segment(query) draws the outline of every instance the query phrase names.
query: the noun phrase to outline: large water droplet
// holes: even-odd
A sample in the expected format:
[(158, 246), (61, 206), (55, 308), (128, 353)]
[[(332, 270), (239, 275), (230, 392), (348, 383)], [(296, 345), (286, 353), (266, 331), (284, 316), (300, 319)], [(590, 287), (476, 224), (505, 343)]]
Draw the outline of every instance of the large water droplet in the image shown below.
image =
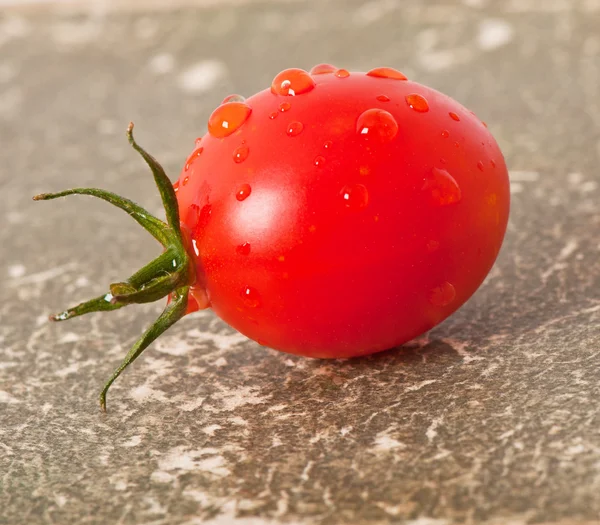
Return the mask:
[(272, 112), (269, 114), (269, 118), (272, 120), (273, 120), (278, 117), (278, 112)]
[(455, 288), (450, 282), (445, 281), (438, 286), (437, 286), (430, 290), (428, 297), (430, 303), (435, 306), (445, 306), (449, 304), (454, 300), (456, 296), (456, 292)]
[(224, 104), (232, 102), (245, 102), (246, 98), (242, 96), (237, 94), (233, 94), (224, 98), (221, 104)]
[(288, 136), (293, 137), (299, 135), (303, 130), (304, 126), (301, 122), (295, 121), (290, 123), (287, 127), (287, 128), (286, 132)]
[(233, 158), (234, 162), (239, 163), (243, 162), (248, 157), (249, 153), (249, 149), (246, 145), (241, 145), (234, 150), (233, 154)]
[(245, 286), (241, 291), (241, 295), (244, 305), (250, 308), (255, 308), (261, 305), (261, 298), (259, 293), (253, 288), (249, 286)]
[(288, 102), (284, 102), (280, 104), (279, 107), (280, 112), (285, 112), (291, 109), (291, 104)]
[(251, 246), (249, 242), (244, 242), (244, 243), (237, 246), (236, 248), (236, 252), (241, 255), (247, 255), (249, 254), (251, 250)]
[(350, 72), (345, 69), (339, 69), (335, 71), (334, 75), (339, 78), (346, 78), (350, 76)]
[(315, 66), (310, 70), (310, 74), (313, 75), (327, 74), (335, 72), (338, 68), (330, 64), (322, 63), (324, 64), (319, 64)]
[(460, 117), (455, 113), (453, 112), (449, 112), (449, 117), (455, 121), (460, 121)]
[(357, 121), (357, 133), (366, 140), (375, 140), (383, 143), (391, 141), (398, 134), (398, 125), (394, 117), (388, 112), (384, 110), (376, 108), (372, 108), (363, 112), (359, 117)]
[(246, 199), (251, 193), (251, 187), (250, 185), (246, 183), (239, 186), (236, 191), (236, 198), (238, 201), (242, 201)]
[(218, 107), (211, 115), (208, 122), (208, 130), (211, 136), (218, 138), (222, 138), (230, 135), (240, 128), (250, 115), (253, 110), (247, 104), (240, 102), (229, 102)]
[(368, 205), (369, 199), (369, 194), (367, 188), (361, 184), (350, 184), (343, 187), (340, 193), (340, 195), (346, 207), (356, 211), (364, 208)]
[(422, 96), (418, 94), (410, 94), (405, 97), (405, 99), (410, 108), (418, 112), (424, 113), (429, 111), (429, 106), (427, 100)]
[(449, 172), (443, 169), (433, 168), (430, 174), (425, 180), (422, 189), (429, 194), (433, 204), (440, 206), (445, 206), (458, 203), (462, 197), (461, 191), (455, 179), (451, 176)]
[(387, 96), (382, 94), (377, 96), (376, 99), (377, 100), (381, 102), (389, 102), (390, 100), (391, 99)]
[(484, 170), (484, 163), (482, 161), (478, 161), (477, 164), (478, 169), (483, 172)]
[(398, 80), (407, 80), (407, 77), (399, 71), (395, 69), (387, 67), (378, 67), (380, 68), (375, 68), (367, 72), (367, 76), (382, 78), (386, 78)]
[(280, 72), (274, 79), (271, 85), (271, 92), (278, 95), (289, 96), (294, 96), (309, 92), (315, 87), (316, 83), (308, 73), (301, 69), (292, 68)]

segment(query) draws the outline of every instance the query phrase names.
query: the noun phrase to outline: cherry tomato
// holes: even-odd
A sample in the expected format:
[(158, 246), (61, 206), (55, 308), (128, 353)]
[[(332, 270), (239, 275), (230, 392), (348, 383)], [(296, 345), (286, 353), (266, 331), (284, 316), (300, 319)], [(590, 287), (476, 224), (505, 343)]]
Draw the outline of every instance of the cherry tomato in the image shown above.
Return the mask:
[(410, 80), (394, 69), (380, 68), (358, 74), (323, 63), (312, 70), (288, 69), (278, 74), (270, 87), (247, 99), (237, 95), (228, 96), (209, 118), (207, 135), (198, 139), (177, 182), (172, 186), (157, 161), (136, 144), (129, 127), (129, 141), (151, 167), (167, 212), (166, 225), (132, 202), (102, 190), (78, 189), (34, 197), (43, 200), (76, 193), (97, 196), (125, 210), (164, 245), (164, 253), (124, 282), (111, 285), (110, 292), (53, 317), (60, 321), (92, 311), (109, 310), (170, 295), (171, 301), (157, 322), (141, 337), (101, 392), (102, 407), (110, 383), (159, 335), (185, 314), (210, 306), (227, 323), (260, 344), (286, 352), (321, 358), (353, 357), (396, 347), (432, 328), (460, 307), (479, 287), (495, 261), (503, 241), (509, 212), (509, 185), (506, 165), (499, 147), (483, 122), (453, 99)]
[(244, 101), (224, 103), (209, 118), (209, 133), (203, 137), (187, 161), (179, 179), (177, 195), (182, 221), (198, 249), (197, 274), (202, 276), (198, 307), (210, 306), (228, 324), (265, 346), (301, 355), (328, 358), (364, 355), (397, 346), (432, 328), (462, 305), (477, 289), (494, 263), (504, 236), (509, 208), (509, 184), (503, 156), (488, 129), (475, 115), (447, 96), (409, 80), (397, 71), (380, 67), (364, 75), (319, 65), (312, 74), (294, 68), (281, 72), (270, 87)]

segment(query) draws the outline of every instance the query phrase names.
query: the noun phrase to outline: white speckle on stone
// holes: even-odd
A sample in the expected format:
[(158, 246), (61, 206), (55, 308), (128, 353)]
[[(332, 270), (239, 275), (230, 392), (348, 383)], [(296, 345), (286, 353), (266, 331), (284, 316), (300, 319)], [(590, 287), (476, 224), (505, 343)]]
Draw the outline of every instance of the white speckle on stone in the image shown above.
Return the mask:
[(17, 287), (24, 284), (39, 284), (47, 281), (52, 280), (68, 271), (76, 266), (74, 263), (69, 263), (64, 265), (33, 274), (30, 274), (14, 280), (11, 284), (11, 286)]
[(228, 362), (227, 361), (224, 357), (219, 357), (214, 363), (214, 365), (218, 367), (222, 367), (227, 366)]
[(187, 354), (194, 347), (185, 340), (173, 337), (167, 337), (163, 339), (159, 339), (155, 345), (155, 348), (158, 352), (174, 356), (182, 356)]
[(382, 451), (388, 451), (402, 449), (406, 448), (405, 444), (393, 438), (389, 435), (388, 431), (381, 432), (375, 437), (373, 446), (375, 450)]
[(14, 278), (22, 277), (26, 273), (26, 269), (24, 265), (20, 264), (16, 264), (8, 267), (8, 273), (9, 277)]
[(582, 173), (578, 172), (572, 172), (567, 175), (567, 179), (570, 184), (576, 185), (580, 184), (583, 180), (584, 178)]
[(96, 125), (96, 129), (99, 134), (104, 135), (115, 135), (119, 127), (115, 120), (103, 118), (98, 121)]
[(566, 244), (561, 250), (558, 257), (559, 260), (563, 260), (567, 258), (575, 252), (575, 251), (578, 247), (578, 242), (574, 239), (569, 239)]
[(227, 67), (222, 61), (211, 59), (213, 60), (205, 60), (192, 65), (179, 75), (179, 86), (185, 91), (195, 93), (203, 93), (208, 91), (217, 86), (227, 75)]
[(345, 426), (340, 429), (340, 435), (345, 436), (349, 434), (353, 429), (353, 427), (351, 426)]
[(12, 14), (0, 19), (0, 46), (9, 41), (16, 38), (22, 38), (31, 33), (31, 24), (23, 17)]
[(229, 475), (230, 471), (226, 466), (226, 462), (217, 449), (213, 448), (207, 448), (196, 450), (190, 450), (183, 446), (178, 446), (168, 451), (158, 462), (158, 470), (153, 473), (151, 477), (157, 481), (170, 481), (176, 479), (177, 474), (182, 474), (188, 472), (192, 472), (196, 473), (201, 472), (221, 477)]
[(49, 403), (44, 403), (41, 408), (42, 411), (44, 415), (48, 414), (49, 412), (53, 407), (53, 405)]
[(81, 339), (80, 338), (76, 333), (72, 332), (67, 332), (58, 341), (60, 344), (77, 342)]
[(174, 69), (175, 63), (175, 59), (173, 55), (169, 53), (165, 52), (158, 54), (151, 58), (148, 65), (150, 70), (157, 75), (162, 75), (166, 74), (170, 72)]
[(176, 478), (175, 476), (166, 472), (162, 471), (156, 471), (151, 474), (151, 480), (160, 483), (169, 483), (173, 482)]
[(580, 189), (582, 193), (589, 193), (595, 191), (598, 187), (598, 183), (595, 181), (588, 181), (582, 184), (581, 183)]
[(514, 33), (514, 29), (507, 21), (500, 19), (485, 19), (479, 24), (478, 41), (479, 47), (485, 51), (490, 51), (501, 47), (507, 44), (513, 39)]
[(516, 182), (534, 182), (538, 180), (540, 175), (539, 172), (533, 171), (509, 171), (509, 180)]
[(425, 434), (429, 442), (433, 441), (437, 435), (437, 430), (438, 426), (442, 423), (443, 419), (444, 418), (440, 417), (438, 418), (434, 418), (428, 428)]
[(219, 430), (223, 427), (217, 424), (213, 424), (202, 428), (202, 432), (210, 436), (214, 436), (217, 430)]
[(353, 16), (353, 21), (355, 25), (364, 26), (371, 24), (381, 19), (391, 12), (398, 8), (398, 3), (394, 0), (373, 0), (362, 5), (355, 10)]
[(163, 402), (167, 401), (165, 394), (161, 391), (153, 389), (147, 385), (142, 385), (137, 387), (130, 390), (129, 394), (132, 399), (138, 402), (144, 402), (152, 399), (153, 401), (156, 400)]
[(468, 7), (477, 8), (481, 8), (485, 7), (488, 3), (489, 0), (463, 0), (463, 4), (467, 6)]
[(524, 185), (518, 182), (511, 182), (510, 185), (510, 192), (511, 194), (515, 194), (522, 193), (524, 189)]
[(74, 284), (78, 287), (85, 287), (89, 285), (90, 283), (89, 279), (83, 276), (81, 276), (76, 279)]
[(438, 381), (436, 380), (426, 380), (414, 385), (408, 386), (405, 390), (406, 392), (417, 391), (423, 388), (424, 387), (436, 382)]
[(55, 494), (54, 497), (54, 499), (58, 507), (61, 508), (66, 504), (68, 500), (67, 497), (61, 494)]
[(286, 359), (284, 363), (286, 367), (295, 367), (296, 365), (296, 363), (292, 360), (290, 359)]
[(212, 399), (220, 401), (219, 408), (212, 406), (206, 406), (205, 410), (211, 412), (232, 411), (240, 407), (247, 405), (254, 405), (263, 404), (268, 402), (268, 397), (261, 397), (257, 392), (259, 389), (253, 386), (241, 386), (231, 389), (222, 389), (221, 392), (216, 393), (211, 396)]
[(22, 402), (8, 393), (8, 392), (0, 390), (0, 403), (9, 404), (17, 404)]
[(203, 403), (206, 398), (205, 397), (201, 397), (186, 402), (179, 406), (180, 409), (184, 411), (189, 412), (197, 409), (202, 406)]
[(142, 436), (138, 435), (134, 435), (127, 441), (122, 444), (123, 447), (130, 448), (138, 446), (141, 442), (142, 440)]

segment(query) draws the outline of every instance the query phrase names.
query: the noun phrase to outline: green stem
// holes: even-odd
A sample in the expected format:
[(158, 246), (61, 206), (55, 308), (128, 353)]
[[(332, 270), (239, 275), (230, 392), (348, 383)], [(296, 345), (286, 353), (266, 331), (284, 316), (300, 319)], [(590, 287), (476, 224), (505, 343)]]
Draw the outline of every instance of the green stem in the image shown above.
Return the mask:
[(35, 196), (33, 200), (50, 200), (69, 195), (89, 195), (103, 200), (125, 211), (164, 246), (164, 252), (123, 282), (110, 284), (110, 292), (80, 304), (50, 318), (55, 321), (61, 321), (92, 312), (115, 310), (130, 304), (151, 302), (165, 297), (170, 294), (172, 300), (159, 317), (131, 348), (124, 360), (105, 385), (100, 396), (101, 409), (106, 410), (106, 397), (108, 389), (127, 366), (131, 363), (160, 335), (186, 314), (189, 286), (195, 282), (194, 270), (187, 252), (180, 228), (178, 204), (173, 186), (160, 165), (154, 158), (138, 145), (133, 136), (133, 122), (127, 127), (127, 137), (131, 145), (142, 157), (151, 169), (165, 209), (167, 224), (160, 220), (132, 201), (110, 192), (94, 188), (77, 188), (55, 193), (46, 193)]
[(106, 412), (106, 399), (107, 393), (111, 385), (130, 364), (157, 338), (185, 315), (187, 306), (188, 294), (189, 287), (184, 287), (177, 290), (173, 293), (173, 300), (165, 309), (155, 322), (136, 342), (129, 351), (122, 363), (113, 373), (103, 388), (99, 397), (101, 409)]

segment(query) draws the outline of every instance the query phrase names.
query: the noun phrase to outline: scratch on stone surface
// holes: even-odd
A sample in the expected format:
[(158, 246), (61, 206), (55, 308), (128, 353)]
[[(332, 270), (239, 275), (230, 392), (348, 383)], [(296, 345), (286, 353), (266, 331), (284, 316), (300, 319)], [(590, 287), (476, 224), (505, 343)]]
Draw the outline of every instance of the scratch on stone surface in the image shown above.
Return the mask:
[(410, 386), (405, 389), (406, 392), (411, 392), (420, 390), (425, 387), (438, 381), (436, 380), (425, 380), (417, 384), (413, 385)]

